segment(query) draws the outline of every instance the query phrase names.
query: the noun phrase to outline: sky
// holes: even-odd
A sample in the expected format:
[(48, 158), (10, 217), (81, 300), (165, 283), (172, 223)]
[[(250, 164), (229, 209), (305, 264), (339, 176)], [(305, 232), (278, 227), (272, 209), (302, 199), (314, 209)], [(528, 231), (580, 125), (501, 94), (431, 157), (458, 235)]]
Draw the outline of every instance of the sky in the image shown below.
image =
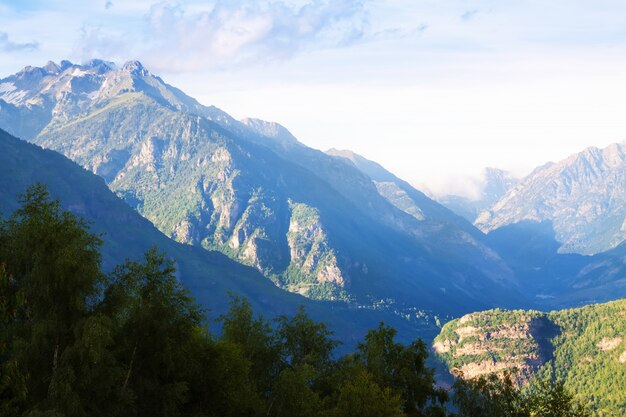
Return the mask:
[(482, 169), (487, 166), (508, 170), (520, 177), (547, 161), (558, 161), (589, 146), (601, 147), (626, 139), (626, 3), (620, 0), (557, 0), (547, 1), (505, 0), (231, 0), (162, 2), (145, 0), (0, 0), (0, 79), (28, 65), (39, 66), (64, 59), (79, 63), (95, 57), (120, 63), (137, 58), (151, 71), (206, 105), (215, 105), (237, 118), (256, 117), (282, 123), (302, 142), (317, 149), (349, 149), (377, 162), (432, 195), (451, 193), (478, 196)]

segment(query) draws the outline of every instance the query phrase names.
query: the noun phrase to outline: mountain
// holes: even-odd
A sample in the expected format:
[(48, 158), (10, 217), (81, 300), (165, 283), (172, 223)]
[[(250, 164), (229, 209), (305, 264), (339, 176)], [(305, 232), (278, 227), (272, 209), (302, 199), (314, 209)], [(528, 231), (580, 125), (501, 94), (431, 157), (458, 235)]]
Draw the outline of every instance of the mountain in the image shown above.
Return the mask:
[(470, 378), (515, 367), (519, 370), (518, 380), (524, 383), (536, 375), (545, 376), (550, 375), (565, 382), (565, 386), (580, 399), (592, 405), (596, 416), (624, 416), (626, 408), (626, 299), (609, 303), (592, 305), (575, 309), (547, 312), (517, 310), (513, 311), (495, 310), (469, 314), (445, 324), (435, 341), (434, 349), (450, 368), (462, 372), (464, 377)]
[[(149, 72), (139, 62), (131, 61), (120, 67), (96, 59), (84, 65), (49, 64), (42, 68), (29, 67), (0, 81), (0, 99), (5, 101), (0, 112), (0, 125), (43, 147), (56, 150), (103, 178), (107, 185), (166, 235), (182, 243), (222, 253), (256, 269), (280, 287), (315, 299), (340, 300), (371, 309), (386, 309), (408, 317), (423, 314), (458, 314), (479, 308), (520, 305), (523, 301), (513, 272), (486, 243), (484, 235), (467, 222), (399, 180), (387, 181), (371, 177), (347, 161), (304, 146), (279, 124), (250, 119), (239, 122), (217, 108), (204, 106)], [(397, 206), (382, 187), (400, 187), (423, 213), (421, 218)]]
[[(499, 255), (515, 273), (526, 296), (526, 305), (538, 308), (562, 308), (612, 300), (616, 297), (626, 296), (626, 281), (623, 277), (626, 270), (626, 244), (608, 252), (592, 256), (585, 256), (577, 254), (562, 254), (558, 252), (559, 245), (550, 226), (546, 223), (523, 222), (503, 227), (482, 238), (491, 247), (497, 249)], [(331, 149), (327, 153), (348, 161), (370, 177), (381, 194), (397, 207), (408, 213), (423, 219), (435, 219), (439, 222), (456, 223), (462, 228), (467, 224), (453, 214), (449, 210), (433, 201), (404, 181), (398, 178), (378, 164), (350, 151)], [(483, 196), (494, 199), (516, 180), (504, 171), (493, 169), (487, 169), (487, 178), (493, 179), (484, 187)], [(476, 232), (470, 228), (466, 228), (468, 233)], [(482, 237), (475, 235), (478, 240)]]
[(603, 149), (590, 147), (557, 163), (549, 163), (536, 169), (508, 192), (490, 208), (482, 212), (476, 220), (475, 225), (485, 232), (490, 232), (504, 226), (526, 221), (541, 222), (550, 222), (560, 246), (559, 251), (566, 253), (594, 254), (614, 248), (626, 239), (626, 142), (611, 145)]
[(0, 218), (5, 218), (19, 207), (19, 195), (35, 182), (43, 182), (53, 198), (59, 199), (64, 209), (69, 210), (91, 223), (91, 230), (102, 235), (104, 242), (102, 253), (105, 270), (109, 270), (128, 259), (140, 259), (149, 248), (156, 246), (176, 262), (177, 274), (182, 283), (207, 310), (212, 319), (227, 311), (230, 293), (246, 297), (257, 312), (269, 318), (282, 314), (294, 314), (300, 305), (304, 305), (313, 319), (329, 323), (337, 338), (345, 343), (341, 350), (351, 349), (355, 342), (361, 339), (368, 329), (376, 326), (381, 319), (399, 329), (399, 340), (408, 341), (420, 337), (431, 341), (437, 331), (433, 318), (425, 316), (407, 318), (390, 309), (379, 308), (359, 308), (341, 303), (316, 301), (279, 289), (253, 268), (242, 265), (220, 253), (178, 243), (163, 234), (122, 200), (110, 191), (101, 178), (82, 168), (62, 155), (15, 138), (0, 129)]
[(479, 184), (480, 191), (478, 195), (472, 198), (458, 195), (446, 195), (437, 199), (440, 203), (454, 212), (471, 222), (474, 222), (479, 214), (490, 207), (506, 194), (507, 191), (519, 182), (519, 179), (508, 172), (495, 168), (488, 167), (483, 170), (482, 178)]

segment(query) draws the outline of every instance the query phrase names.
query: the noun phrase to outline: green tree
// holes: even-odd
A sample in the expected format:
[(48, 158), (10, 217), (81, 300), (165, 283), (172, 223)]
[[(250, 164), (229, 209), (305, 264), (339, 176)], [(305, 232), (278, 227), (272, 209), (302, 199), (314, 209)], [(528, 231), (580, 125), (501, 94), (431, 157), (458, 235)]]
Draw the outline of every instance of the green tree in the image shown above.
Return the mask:
[[(0, 416), (14, 416), (18, 413), (19, 405), (27, 398), (27, 390), (24, 375), (20, 372), (19, 365), (15, 359), (11, 357), (11, 347), (12, 339), (11, 334), (15, 325), (18, 314), (24, 305), (23, 297), (13, 278), (8, 275), (3, 264), (0, 264)], [(0, 236), (5, 235), (0, 228)]]
[(271, 394), (272, 386), (283, 366), (281, 360), (281, 348), (276, 335), (268, 322), (261, 317), (255, 318), (250, 303), (243, 298), (231, 295), (230, 306), (228, 312), (220, 316), (219, 320), (222, 325), (222, 335), (221, 340), (239, 346), (244, 357), (251, 365), (251, 377), (256, 385), (256, 390), (262, 397), (267, 399)]
[(591, 413), (587, 408), (575, 400), (573, 396), (565, 387), (563, 383), (559, 381), (555, 382), (550, 379), (542, 379), (535, 382), (529, 389), (526, 400), (530, 406), (530, 417), (590, 417)]
[(529, 388), (521, 390), (512, 382), (512, 373), (506, 372), (502, 374), (492, 374), (465, 381), (461, 377), (454, 383), (454, 402), (459, 411), (458, 417), (590, 417), (591, 413), (583, 406), (574, 400), (573, 396), (567, 391), (562, 383), (554, 382), (550, 379), (542, 379), (534, 381)]
[(69, 367), (69, 353), (84, 335), (75, 330), (89, 318), (106, 277), (101, 273), (99, 249), (102, 243), (99, 237), (89, 232), (87, 224), (71, 213), (62, 211), (58, 201), (51, 200), (46, 188), (39, 183), (28, 189), (21, 199), (21, 206), (2, 227), (2, 237), (0, 241), (0, 262), (4, 263), (5, 275), (9, 276), (15, 291), (22, 295), (24, 304), (21, 312), (12, 318), (10, 340), (4, 342), (10, 350), (11, 359), (3, 364), (13, 363), (14, 378), (25, 383), (27, 395), (26, 402), (31, 410), (64, 412), (67, 416), (79, 414), (83, 405), (78, 400), (77, 389), (82, 382), (76, 380)]
[(460, 417), (524, 417), (529, 416), (529, 408), (527, 403), (514, 383), (510, 372), (505, 372), (501, 375), (493, 374), (465, 381), (460, 374), (453, 387), (454, 394), (453, 401), (458, 408)]
[(127, 261), (112, 272), (112, 281), (106, 292), (102, 312), (113, 319), (115, 327), (115, 354), (124, 371), (118, 388), (124, 400), (119, 412), (123, 415), (154, 416), (177, 416), (188, 398), (189, 351), (192, 351), (194, 342), (203, 320), (202, 312), (176, 278), (173, 262), (165, 260), (165, 256), (154, 247), (146, 253), (144, 262)]
[(365, 341), (358, 344), (358, 357), (372, 376), (375, 382), (384, 387), (389, 387), (401, 396), (404, 411), (408, 416), (443, 415), (443, 409), (442, 404), (448, 399), (445, 391), (434, 387), (434, 371), (426, 367), (425, 363), (428, 353), (425, 345), (420, 339), (407, 346), (394, 342), (396, 330), (389, 326), (380, 323), (378, 328), (369, 331), (365, 337)]
[(322, 412), (322, 402), (317, 392), (312, 389), (312, 383), (319, 374), (309, 364), (304, 364), (293, 368), (286, 368), (281, 371), (274, 386), (273, 396), (268, 409), (268, 414), (276, 417), (289, 417), (293, 416), (308, 417), (320, 416)]
[(406, 415), (402, 412), (402, 401), (399, 395), (395, 394), (389, 387), (382, 388), (375, 382), (373, 376), (368, 372), (363, 370), (352, 380), (341, 387), (337, 404), (330, 414), (334, 417), (402, 417)]
[(241, 417), (266, 415), (265, 403), (256, 391), (256, 387), (250, 375), (251, 363), (245, 358), (241, 349), (238, 345), (224, 341), (213, 341), (208, 332), (204, 331), (199, 331), (194, 342), (187, 351), (186, 372), (189, 390), (186, 403), (182, 410), (182, 415), (191, 417), (200, 416)]
[(307, 364), (316, 369), (321, 370), (329, 364), (331, 360), (331, 354), (333, 350), (339, 343), (329, 338), (334, 334), (330, 331), (325, 323), (317, 323), (310, 319), (301, 305), (294, 317), (289, 318), (285, 316), (281, 316), (277, 320), (278, 325), (277, 334), (280, 340), (282, 348), (283, 359), (292, 366), (297, 366)]

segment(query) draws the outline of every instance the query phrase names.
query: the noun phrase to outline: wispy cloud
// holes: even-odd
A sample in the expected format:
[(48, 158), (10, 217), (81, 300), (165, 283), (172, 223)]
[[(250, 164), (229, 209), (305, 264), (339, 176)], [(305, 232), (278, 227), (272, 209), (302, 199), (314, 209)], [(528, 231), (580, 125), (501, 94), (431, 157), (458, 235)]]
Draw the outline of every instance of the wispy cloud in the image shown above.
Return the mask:
[(470, 9), (472, 10), (468, 10), (461, 14), (461, 16), (460, 16), (463, 21), (468, 21), (473, 19), (476, 15), (480, 13), (480, 9)]
[(422, 34), (430, 27), (425, 23), (421, 23), (414, 26), (405, 28), (403, 27), (394, 27), (381, 30), (376, 32), (372, 34), (367, 37), (368, 39), (377, 40), (395, 39), (399, 39)]
[(114, 5), (112, 1), (111, 0), (107, 0), (109, 1), (106, 1), (105, 6), (104, 6), (106, 10), (107, 10), (111, 9)]
[(131, 48), (132, 44), (127, 37), (117, 33), (111, 32), (107, 32), (102, 26), (91, 26), (83, 25), (80, 29), (81, 36), (70, 57), (79, 61), (87, 61), (93, 58), (102, 58), (110, 60), (114, 60), (123, 61), (131, 58), (133, 53)]
[[(147, 14), (142, 33), (126, 34), (130, 36), (142, 36), (142, 39), (133, 39), (137, 49), (136, 53), (154, 69), (189, 70), (229, 67), (257, 62), (285, 59), (305, 50), (328, 48), (351, 45), (364, 39), (368, 18), (365, 4), (372, 0), (310, 0), (296, 3), (286, 0), (218, 0), (207, 8), (190, 10), (180, 5), (163, 2), (152, 5)], [(86, 28), (77, 50), (90, 53), (102, 50), (105, 43), (117, 43), (120, 34), (108, 36), (97, 28)]]
[(0, 51), (6, 52), (25, 51), (33, 51), (39, 49), (39, 42), (32, 42), (20, 43), (11, 41), (8, 34), (4, 32), (0, 32)]

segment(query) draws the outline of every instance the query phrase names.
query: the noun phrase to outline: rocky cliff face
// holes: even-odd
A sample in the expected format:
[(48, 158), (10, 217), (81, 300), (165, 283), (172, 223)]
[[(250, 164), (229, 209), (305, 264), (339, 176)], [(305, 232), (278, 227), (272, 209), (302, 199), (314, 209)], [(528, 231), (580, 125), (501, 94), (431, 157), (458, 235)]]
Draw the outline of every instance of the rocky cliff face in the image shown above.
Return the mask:
[(447, 324), (433, 344), (434, 351), (443, 358), (454, 373), (469, 379), (506, 370), (516, 370), (516, 380), (520, 383), (527, 381), (535, 372), (551, 358), (553, 352), (548, 339), (556, 335), (556, 327), (548, 321), (541, 313), (532, 311), (515, 311), (509, 312), (495, 310), (466, 315)]
[(594, 254), (613, 248), (626, 239), (626, 143), (612, 144), (604, 149), (590, 148), (557, 163), (550, 163), (538, 168), (511, 189), (496, 203), (489, 209), (482, 212), (474, 224), (486, 233), (506, 225), (518, 223), (524, 220), (538, 222), (548, 221), (552, 223), (557, 239), (561, 244), (560, 252), (572, 252), (584, 254)]
[[(290, 202), (291, 216), (287, 236), (290, 252), (290, 263), (285, 281), (291, 291), (306, 295), (316, 294), (319, 298), (331, 299), (346, 298), (344, 289), (347, 283), (347, 276), (339, 267), (336, 254), (329, 241), (328, 235), (320, 218), (319, 211), (305, 204)], [(302, 275), (306, 279), (291, 279)]]

